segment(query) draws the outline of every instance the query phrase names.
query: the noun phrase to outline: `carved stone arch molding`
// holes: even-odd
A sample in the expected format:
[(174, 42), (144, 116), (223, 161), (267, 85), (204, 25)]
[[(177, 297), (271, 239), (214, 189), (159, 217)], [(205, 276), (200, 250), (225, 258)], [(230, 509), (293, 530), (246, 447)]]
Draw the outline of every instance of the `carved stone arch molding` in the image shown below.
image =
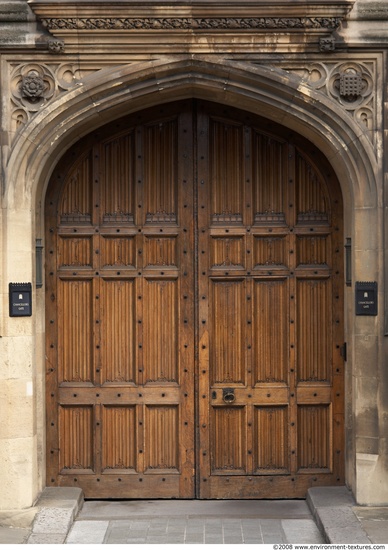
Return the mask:
[[(25, 126), (21, 127), (14, 141), (7, 166), (8, 184), (5, 198), (12, 204), (20, 191), (25, 191), (25, 185), (33, 189), (33, 195), (39, 201), (42, 197), (49, 175), (58, 160), (69, 147), (81, 137), (96, 128), (114, 119), (149, 106), (192, 97), (206, 99), (238, 107), (262, 115), (296, 131), (312, 141), (326, 156), (336, 171), (342, 186), (345, 201), (355, 206), (364, 204), (377, 205), (375, 151), (366, 131), (360, 133), (360, 127), (337, 102), (313, 89), (297, 75), (290, 74), (279, 68), (222, 60), (210, 62), (188, 56), (175, 56), (156, 61), (144, 62), (105, 69), (92, 74), (79, 81), (76, 86), (44, 105)], [(33, 79), (38, 75), (30, 74)]]

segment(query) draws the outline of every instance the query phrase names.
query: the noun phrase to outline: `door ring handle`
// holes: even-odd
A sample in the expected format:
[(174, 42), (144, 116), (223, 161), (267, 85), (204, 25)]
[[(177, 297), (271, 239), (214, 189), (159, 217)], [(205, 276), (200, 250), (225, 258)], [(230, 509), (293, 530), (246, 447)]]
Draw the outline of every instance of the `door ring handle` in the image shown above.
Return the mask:
[(235, 394), (234, 388), (224, 388), (223, 391), (223, 395), (222, 397), (224, 402), (228, 404), (230, 404), (234, 402), (236, 397)]

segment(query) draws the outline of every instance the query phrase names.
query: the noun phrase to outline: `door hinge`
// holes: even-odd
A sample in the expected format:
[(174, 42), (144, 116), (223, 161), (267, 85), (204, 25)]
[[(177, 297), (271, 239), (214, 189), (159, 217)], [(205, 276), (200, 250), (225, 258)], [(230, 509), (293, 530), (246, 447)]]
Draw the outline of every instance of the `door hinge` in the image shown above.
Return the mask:
[(345, 341), (341, 347), (340, 345), (340, 354), (344, 361), (347, 361), (347, 344)]

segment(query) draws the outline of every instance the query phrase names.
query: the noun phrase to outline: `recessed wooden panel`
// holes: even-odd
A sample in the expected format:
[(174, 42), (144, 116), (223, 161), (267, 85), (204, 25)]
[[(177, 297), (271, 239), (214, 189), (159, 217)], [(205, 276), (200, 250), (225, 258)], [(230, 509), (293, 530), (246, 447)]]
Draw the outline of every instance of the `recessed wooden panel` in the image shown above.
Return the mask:
[(144, 442), (145, 464), (145, 471), (150, 470), (163, 470), (178, 471), (179, 467), (179, 412), (177, 406), (147, 406), (145, 417), (145, 438)]
[(295, 165), (297, 186), (296, 189), (296, 201), (298, 222), (303, 223), (315, 222), (318, 223), (324, 223), (328, 221), (329, 217), (327, 202), (322, 181), (319, 175), (310, 163), (303, 157), (297, 153)]
[(286, 278), (277, 280), (261, 280), (255, 281), (254, 288), (253, 321), (253, 355), (255, 379), (255, 383), (287, 382), (288, 378), (289, 326), (289, 314), (288, 283)]
[(329, 261), (329, 242), (327, 236), (301, 237), (300, 235), (297, 239), (297, 265), (312, 265), (317, 266), (328, 265)]
[[(211, 120), (210, 125), (210, 160), (209, 167), (211, 176), (211, 214), (215, 216), (214, 220), (216, 223), (223, 220), (222, 216), (226, 216), (224, 221), (233, 222), (242, 222), (243, 201), (244, 193), (244, 170), (245, 166), (243, 152), (243, 126), (230, 124), (215, 120)], [(235, 218), (231, 218), (230, 215), (235, 216)]]
[(285, 188), (284, 183), (287, 179), (287, 148), (285, 144), (273, 138), (254, 131), (252, 139), (253, 139), (252, 151), (253, 181), (252, 185), (253, 205), (255, 216), (255, 222), (259, 224), (285, 223), (285, 218), (287, 195), (287, 187)]
[(150, 223), (173, 222), (177, 222), (177, 209), (178, 189), (177, 185), (178, 161), (177, 155), (178, 147), (177, 120), (169, 120), (146, 126), (144, 130), (144, 203), (143, 210), (146, 215), (146, 222)]
[(61, 321), (58, 330), (58, 356), (59, 380), (66, 382), (88, 382), (92, 381), (93, 351), (92, 331), (93, 303), (92, 280), (58, 280), (58, 309), (61, 314)]
[(298, 465), (299, 469), (331, 469), (331, 441), (332, 437), (331, 430), (331, 409), (330, 405), (322, 405), (310, 406), (302, 405), (298, 407)]
[(74, 167), (68, 175), (66, 181), (59, 210), (61, 223), (91, 223), (92, 215), (92, 155), (89, 151)]
[(125, 470), (126, 469), (136, 470), (137, 441), (136, 410), (134, 406), (104, 406), (102, 417), (102, 467), (103, 471), (115, 469)]
[(144, 287), (143, 309), (144, 319), (143, 323), (144, 339), (142, 345), (144, 360), (144, 377), (147, 382), (155, 382), (159, 381), (178, 382), (178, 312), (177, 303), (178, 297), (177, 280), (144, 280)]
[(210, 264), (212, 268), (245, 268), (245, 237), (230, 237), (226, 238), (222, 237), (213, 237), (211, 241), (211, 259)]
[(135, 312), (135, 284), (133, 280), (111, 280), (101, 280), (101, 317), (100, 322), (101, 338), (100, 342), (101, 356), (101, 370), (103, 382), (134, 382), (136, 369), (135, 350), (136, 333)]
[(105, 236), (101, 238), (101, 267), (111, 267), (115, 268), (126, 267), (136, 267), (136, 247), (135, 238), (131, 236), (115, 237)]
[(58, 242), (58, 267), (92, 267), (93, 249), (93, 244), (92, 237), (80, 237), (76, 238), (72, 237), (66, 237), (60, 236)]
[(177, 266), (177, 236), (167, 237), (152, 237), (146, 236), (144, 243), (144, 266)]
[(254, 446), (254, 471), (268, 474), (279, 473), (286, 473), (289, 469), (289, 440), (288, 429), (289, 423), (287, 406), (278, 406), (274, 407), (266, 406), (256, 406), (254, 410), (255, 423)]
[(255, 267), (263, 267), (267, 266), (271, 267), (278, 266), (286, 266), (288, 263), (287, 254), (287, 237), (254, 237), (253, 258), (253, 263)]
[(134, 177), (135, 161), (134, 140), (132, 132), (103, 143), (102, 154), (103, 177), (101, 198), (102, 200), (103, 222), (114, 222), (123, 224), (128, 223), (133, 223), (134, 215)]
[(331, 365), (332, 329), (332, 291), (330, 278), (321, 280), (298, 280), (296, 301), (297, 309), (297, 369), (298, 381), (304, 381), (325, 382), (331, 380)]
[(241, 473), (246, 471), (246, 461), (247, 453), (245, 432), (246, 412), (244, 407), (214, 407), (212, 413), (211, 437), (212, 459), (212, 469), (213, 473), (218, 471), (223, 472), (228, 472)]
[(59, 467), (60, 471), (67, 470), (93, 469), (94, 462), (93, 459), (94, 454), (93, 449), (94, 442), (93, 437), (93, 406), (62, 406), (59, 410), (60, 446), (59, 453)]
[(244, 383), (245, 373), (244, 327), (246, 326), (245, 295), (245, 286), (244, 281), (236, 281), (214, 280), (211, 282), (212, 330), (211, 361), (211, 374), (213, 383)]

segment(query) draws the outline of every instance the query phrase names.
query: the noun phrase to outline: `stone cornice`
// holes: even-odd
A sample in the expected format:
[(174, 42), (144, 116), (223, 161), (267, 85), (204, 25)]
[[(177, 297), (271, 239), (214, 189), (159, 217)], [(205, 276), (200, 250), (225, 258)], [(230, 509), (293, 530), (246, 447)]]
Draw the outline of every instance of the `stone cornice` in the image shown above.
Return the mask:
[[(235, 0), (189, 0), (158, 1), (154, 0), (118, 0), (110, 2), (101, 0), (67, 0), (59, 2), (52, 0), (30, 0), (29, 4), (44, 27), (58, 39), (64, 40), (66, 51), (88, 51), (92, 46), (94, 51), (106, 52), (130, 47), (146, 53), (169, 53), (187, 51), (194, 53), (203, 52), (211, 47), (215, 51), (230, 49), (230, 34), (235, 35), (239, 51), (251, 51), (258, 47), (281, 51), (293, 51), (299, 47), (305, 51), (312, 48), (316, 51), (322, 38), (328, 36), (338, 28), (353, 6), (353, 0), (344, 0), (337, 2), (330, 0)], [(201, 36), (206, 36), (206, 43), (202, 40)]]

